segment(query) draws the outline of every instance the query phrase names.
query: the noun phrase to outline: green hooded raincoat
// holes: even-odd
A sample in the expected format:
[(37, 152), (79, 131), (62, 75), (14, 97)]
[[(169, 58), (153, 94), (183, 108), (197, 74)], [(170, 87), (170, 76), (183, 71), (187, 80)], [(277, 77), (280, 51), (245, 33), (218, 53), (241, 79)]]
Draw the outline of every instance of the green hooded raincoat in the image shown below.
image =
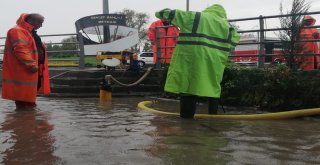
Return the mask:
[(222, 6), (215, 4), (200, 12), (185, 11), (165, 9), (155, 14), (157, 18), (167, 20), (171, 20), (172, 24), (178, 26), (180, 29), (180, 34), (174, 51), (169, 69), (165, 86), (165, 91), (174, 93), (195, 95), (205, 97), (209, 97), (220, 98), (221, 88), (220, 84), (222, 80), (225, 66), (230, 52), (240, 40), (240, 37), (233, 27), (231, 27), (227, 20), (226, 12)]

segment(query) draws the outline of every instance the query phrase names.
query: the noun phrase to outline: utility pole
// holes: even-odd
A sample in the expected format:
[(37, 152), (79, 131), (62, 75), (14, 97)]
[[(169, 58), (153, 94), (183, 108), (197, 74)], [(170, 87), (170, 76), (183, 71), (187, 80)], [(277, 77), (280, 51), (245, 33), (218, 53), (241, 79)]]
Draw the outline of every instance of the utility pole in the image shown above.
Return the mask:
[[(110, 33), (109, 26), (104, 26), (103, 29), (103, 33), (104, 43), (108, 43), (110, 40)], [(107, 0), (103, 0), (103, 14), (109, 14), (109, 1)]]
[(186, 0), (186, 11), (189, 11), (189, 0)]

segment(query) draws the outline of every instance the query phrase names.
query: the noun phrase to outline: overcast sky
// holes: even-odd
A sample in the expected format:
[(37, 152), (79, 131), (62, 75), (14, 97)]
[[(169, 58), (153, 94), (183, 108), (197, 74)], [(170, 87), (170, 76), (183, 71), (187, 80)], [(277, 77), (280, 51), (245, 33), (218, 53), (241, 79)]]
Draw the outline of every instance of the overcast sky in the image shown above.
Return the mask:
[[(74, 22), (78, 19), (89, 15), (100, 14), (102, 13), (102, 0), (1, 0), (0, 7), (1, 14), (0, 17), (0, 36), (5, 36), (8, 29), (15, 25), (15, 22), (21, 13), (31, 13), (29, 12), (39, 13), (45, 16), (45, 21), (42, 28), (39, 30), (39, 34), (75, 33)], [(218, 3), (224, 6), (227, 12), (229, 20), (230, 19), (249, 17), (253, 17), (261, 15), (274, 15), (279, 14), (279, 6), (281, 0), (200, 0), (190, 0), (190, 10), (195, 11), (200, 11), (212, 4)], [(110, 13), (127, 8), (142, 12), (148, 13), (151, 17), (150, 22), (156, 19), (154, 16), (154, 12), (164, 8), (179, 9), (186, 10), (186, 0), (109, 0)], [(320, 11), (320, 0), (307, 0), (307, 2), (311, 2), (312, 6), (310, 11)], [(239, 26), (243, 29), (252, 29), (256, 28), (256, 22), (248, 22)], [(278, 20), (271, 20), (267, 23), (268, 27), (274, 26), (278, 26), (277, 24)], [(286, 7), (290, 7), (292, 0), (282, 0)], [(320, 21), (320, 15), (317, 15), (316, 18)]]

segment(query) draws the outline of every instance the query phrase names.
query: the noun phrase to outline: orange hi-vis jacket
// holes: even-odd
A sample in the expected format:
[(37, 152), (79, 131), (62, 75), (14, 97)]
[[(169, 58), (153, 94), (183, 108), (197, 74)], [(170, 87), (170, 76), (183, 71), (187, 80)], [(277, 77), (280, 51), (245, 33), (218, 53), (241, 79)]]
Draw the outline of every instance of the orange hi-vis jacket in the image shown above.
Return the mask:
[[(160, 47), (174, 47), (176, 43), (179, 32), (178, 28), (174, 26), (170, 26), (172, 27), (168, 27), (167, 30), (164, 28), (159, 28), (158, 33), (159, 31), (159, 37), (172, 36), (177, 36), (174, 38), (170, 38), (172, 37), (166, 38), (157, 39), (160, 40)], [(156, 63), (157, 57), (157, 52), (156, 33), (156, 27), (159, 27), (164, 26), (164, 25), (161, 19), (152, 23), (149, 28), (148, 33), (149, 40), (152, 42), (154, 55), (154, 63)], [(161, 58), (162, 58), (161, 62), (164, 63), (170, 63), (171, 61), (171, 57), (173, 53), (174, 48), (161, 48)]]
[[(34, 27), (25, 21), (27, 14), (22, 14), (17, 21), (17, 25), (9, 30), (7, 34), (5, 45), (5, 50), (3, 59), (2, 86), (2, 98), (16, 101), (35, 102), (36, 100), (37, 90), (38, 76), (41, 72), (42, 76), (42, 83), (39, 92), (45, 94), (50, 94), (50, 87), (48, 67), (48, 57), (45, 50), (45, 60), (44, 65), (38, 66), (38, 55), (36, 45), (33, 37), (31, 33)], [(33, 66), (39, 67), (39, 71), (35, 73), (32, 73), (28, 71)]]
[[(302, 64), (300, 66), (301, 69), (304, 70), (312, 70), (317, 68), (320, 69), (320, 56), (304, 56), (301, 60)], [(319, 39), (319, 33), (317, 29), (315, 28), (305, 28), (301, 30), (300, 35), (300, 39), (303, 40), (308, 40)], [(303, 42), (302, 45), (302, 54), (318, 54), (319, 52), (319, 48), (317, 42)], [(305, 16), (304, 19), (305, 20), (312, 20), (311, 26), (314, 26), (316, 21), (313, 17), (309, 16)]]

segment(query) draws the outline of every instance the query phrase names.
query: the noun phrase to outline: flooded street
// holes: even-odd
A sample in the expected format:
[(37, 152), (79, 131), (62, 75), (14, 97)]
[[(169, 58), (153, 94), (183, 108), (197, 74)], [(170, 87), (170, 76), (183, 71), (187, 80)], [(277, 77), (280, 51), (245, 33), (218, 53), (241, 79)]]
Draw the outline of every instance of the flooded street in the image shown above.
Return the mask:
[[(106, 105), (99, 105), (98, 98), (38, 98), (37, 107), (35, 111), (15, 111), (14, 103), (6, 100), (0, 100), (0, 164), (10, 165), (23, 164), (73, 164), (82, 165), (92, 164), (113, 165), (134, 164), (141, 165), (160, 164), (166, 165), (171, 164), (175, 165), (196, 164), (204, 165), (209, 164), (310, 164), (320, 164), (320, 120), (316, 118), (310, 118), (275, 121), (237, 121), (200, 119), (194, 120), (183, 120), (177, 117), (165, 116), (160, 116), (137, 110), (136, 106), (139, 101), (146, 100), (146, 98), (114, 98), (113, 103)], [(179, 106), (175, 101), (170, 103)]]

